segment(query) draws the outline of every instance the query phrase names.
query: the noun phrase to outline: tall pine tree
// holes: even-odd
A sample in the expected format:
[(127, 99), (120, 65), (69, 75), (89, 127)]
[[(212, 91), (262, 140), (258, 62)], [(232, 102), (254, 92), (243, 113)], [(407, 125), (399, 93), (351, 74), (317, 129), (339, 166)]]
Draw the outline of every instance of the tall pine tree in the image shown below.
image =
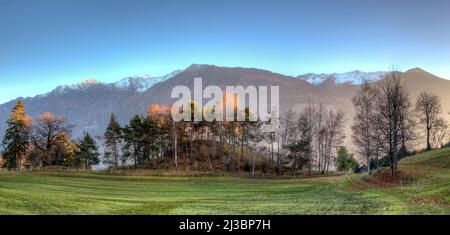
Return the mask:
[(86, 170), (91, 169), (92, 165), (96, 165), (100, 162), (99, 158), (99, 154), (97, 145), (95, 141), (89, 134), (90, 133), (85, 133), (84, 136), (83, 140), (80, 141), (79, 148), (78, 156), (84, 163), (84, 165)]
[(7, 129), (3, 140), (4, 150), (3, 156), (6, 163), (7, 168), (10, 169), (20, 167), (20, 161), (27, 151), (29, 146), (29, 127), (31, 122), (31, 118), (26, 115), (25, 108), (23, 103), (20, 99), (16, 106), (12, 110), (8, 120), (7, 121), (8, 128)]
[(129, 157), (132, 157), (134, 162), (134, 168), (136, 169), (138, 165), (142, 163), (142, 155), (143, 150), (142, 146), (143, 122), (140, 116), (136, 115), (130, 122), (130, 123), (123, 128), (124, 142), (125, 140), (123, 161), (126, 162)]
[(104, 162), (113, 165), (115, 169), (119, 166), (120, 151), (120, 147), (122, 144), (122, 129), (114, 113), (112, 115), (111, 113), (110, 121), (106, 131), (104, 135), (105, 141)]

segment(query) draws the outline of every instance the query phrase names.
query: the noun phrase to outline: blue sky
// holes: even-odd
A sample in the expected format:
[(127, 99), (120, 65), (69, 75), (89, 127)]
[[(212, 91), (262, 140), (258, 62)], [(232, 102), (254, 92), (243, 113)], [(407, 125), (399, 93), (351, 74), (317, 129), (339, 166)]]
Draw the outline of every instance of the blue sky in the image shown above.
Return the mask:
[(439, 76), (450, 79), (450, 0), (323, 0), (305, 1), (229, 0), (225, 1), (211, 0), (48, 0), (0, 0), (0, 103), (21, 96), (32, 96), (47, 92), (61, 84), (70, 84), (90, 78), (105, 82), (113, 82), (127, 76), (149, 74), (155, 76), (163, 75), (177, 69), (181, 69), (195, 63), (262, 68), (289, 75), (296, 75), (312, 72), (320, 73), (345, 72), (357, 69), (365, 71), (387, 70), (395, 64), (401, 71), (414, 67), (420, 67)]

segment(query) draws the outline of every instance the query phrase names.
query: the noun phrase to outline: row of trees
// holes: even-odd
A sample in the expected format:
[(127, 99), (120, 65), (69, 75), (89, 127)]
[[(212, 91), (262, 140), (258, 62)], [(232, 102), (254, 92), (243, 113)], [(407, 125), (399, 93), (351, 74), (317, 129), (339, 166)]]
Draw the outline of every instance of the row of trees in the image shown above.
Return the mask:
[[(242, 122), (174, 122), (171, 117), (170, 107), (155, 105), (150, 106), (147, 116), (134, 116), (127, 125), (122, 127), (114, 114), (111, 115), (109, 123), (102, 139), (103, 147), (103, 162), (115, 169), (131, 165), (135, 168), (146, 166), (157, 168), (168, 167), (167, 163), (174, 161), (171, 165), (178, 168), (180, 161), (193, 170), (207, 169), (212, 170), (244, 170), (255, 172), (257, 165), (260, 171), (282, 173), (289, 169), (293, 172), (306, 168), (310, 174), (313, 169), (325, 174), (335, 162), (335, 149), (341, 144), (343, 137), (343, 113), (328, 110), (321, 105), (310, 104), (299, 114), (289, 111), (281, 118), (281, 124), (276, 132), (264, 133), (260, 129), (262, 122), (250, 122), (251, 111), (246, 110), (246, 120)], [(12, 111), (7, 123), (8, 127), (3, 142), (4, 148), (3, 157), (6, 161), (6, 167), (11, 168), (61, 166), (90, 169), (92, 165), (98, 164), (100, 154), (93, 138), (87, 132), (82, 140), (71, 140), (70, 135), (70, 126), (65, 118), (45, 112), (34, 120), (26, 114), (23, 104), (20, 100)], [(197, 111), (194, 103), (192, 103), (192, 115)]]
[(424, 92), (419, 95), (415, 107), (411, 103), (408, 92), (401, 82), (400, 76), (400, 72), (392, 72), (389, 76), (377, 83), (371, 84), (366, 81), (363, 83), (360, 90), (353, 100), (354, 105), (356, 109), (356, 115), (352, 129), (353, 133), (352, 137), (357, 150), (358, 154), (363, 157), (366, 161), (369, 173), (372, 167), (371, 162), (381, 156), (387, 156), (390, 162), (391, 174), (395, 176), (397, 168), (397, 164), (398, 160), (408, 154), (408, 150), (412, 147), (420, 144), (420, 137), (424, 135), (426, 139), (427, 150), (440, 147), (448, 134), (448, 128), (446, 122), (439, 116), (442, 112), (440, 102), (438, 97), (428, 92)]
[(71, 126), (67, 124), (67, 120), (64, 117), (56, 116), (50, 113), (44, 113), (34, 120), (26, 114), (25, 107), (20, 99), (17, 104), (12, 110), (7, 123), (7, 129), (2, 142), (4, 148), (2, 155), (5, 165), (8, 169), (40, 167), (54, 166), (81, 167), (88, 169), (99, 162), (99, 154), (97, 146), (94, 139), (86, 132), (84, 137), (81, 141), (71, 140), (70, 135), (70, 130)]

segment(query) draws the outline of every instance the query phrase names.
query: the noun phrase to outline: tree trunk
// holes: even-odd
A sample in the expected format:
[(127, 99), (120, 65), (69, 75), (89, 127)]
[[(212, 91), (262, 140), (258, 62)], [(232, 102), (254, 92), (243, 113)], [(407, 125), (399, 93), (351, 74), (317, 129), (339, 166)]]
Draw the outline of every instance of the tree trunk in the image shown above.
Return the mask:
[(209, 162), (210, 170), (212, 171), (214, 170), (211, 159), (210, 148), (210, 134), (208, 131), (207, 136), (206, 144), (207, 146), (207, 157)]
[(174, 134), (174, 157), (175, 165), (176, 169), (178, 166), (178, 162), (177, 147), (178, 146), (177, 139), (177, 133), (175, 129)]
[(252, 176), (254, 176), (255, 168), (255, 160), (256, 156), (254, 155), (256, 155), (253, 151), (252, 156)]

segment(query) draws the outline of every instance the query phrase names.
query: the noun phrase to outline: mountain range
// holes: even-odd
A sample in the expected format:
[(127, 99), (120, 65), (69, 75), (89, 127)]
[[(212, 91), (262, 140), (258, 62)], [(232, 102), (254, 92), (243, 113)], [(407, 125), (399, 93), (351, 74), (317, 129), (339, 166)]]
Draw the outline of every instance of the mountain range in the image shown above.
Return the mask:
[(361, 84), (365, 80), (372, 82), (379, 80), (386, 76), (388, 72), (381, 71), (375, 72), (364, 72), (357, 70), (345, 73), (319, 74), (310, 73), (298, 76), (297, 78), (305, 80), (314, 85), (321, 84), (325, 82), (330, 82), (342, 84), (342, 83), (357, 84)]
[[(356, 93), (362, 80), (367, 79), (372, 82), (376, 82), (384, 77), (388, 72), (377, 72), (367, 73), (356, 71), (340, 74), (308, 74), (295, 77), (275, 73), (261, 69), (194, 64), (183, 70), (179, 70), (162, 77), (140, 76), (128, 77), (114, 83), (103, 83), (92, 79), (72, 85), (59, 86), (52, 91), (35, 97), (19, 98), (0, 105), (0, 133), (4, 133), (6, 126), (6, 121), (11, 110), (18, 100), (22, 99), (29, 115), (35, 117), (44, 112), (51, 112), (56, 115), (66, 116), (70, 124), (74, 125), (72, 132), (73, 137), (80, 137), (85, 130), (96, 136), (101, 136), (104, 132), (111, 113), (115, 113), (122, 125), (126, 123), (136, 114), (145, 114), (148, 107), (152, 104), (170, 104), (176, 100), (170, 98), (172, 88), (178, 85), (185, 85), (193, 89), (193, 79), (197, 77), (203, 77), (203, 87), (210, 85), (216, 85), (223, 88), (228, 85), (280, 86), (280, 107), (283, 112), (289, 109), (299, 110), (311, 103), (321, 103), (328, 108), (339, 109), (345, 111), (346, 125), (346, 144), (351, 144), (350, 133), (350, 128), (354, 115), (352, 98)], [(438, 77), (419, 68), (415, 68), (402, 73), (402, 81), (408, 89), (413, 103), (421, 92), (425, 90), (433, 92), (441, 98), (444, 117), (450, 121), (448, 114), (450, 110), (450, 81)]]

